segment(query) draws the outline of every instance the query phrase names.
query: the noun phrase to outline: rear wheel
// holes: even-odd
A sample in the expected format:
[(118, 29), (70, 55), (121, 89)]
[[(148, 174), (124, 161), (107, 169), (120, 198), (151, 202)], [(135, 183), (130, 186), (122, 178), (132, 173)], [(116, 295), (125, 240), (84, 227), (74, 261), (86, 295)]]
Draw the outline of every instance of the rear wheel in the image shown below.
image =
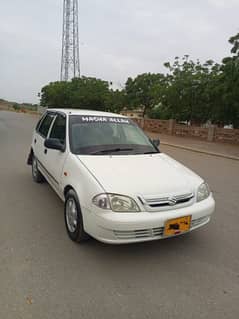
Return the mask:
[(84, 228), (82, 215), (78, 198), (74, 190), (70, 190), (67, 194), (66, 196), (65, 205), (65, 223), (68, 235), (69, 235), (70, 239), (76, 242), (80, 243), (87, 240), (89, 237), (87, 233), (85, 232)]
[(32, 174), (33, 180), (37, 183), (42, 183), (44, 182), (44, 178), (40, 171), (38, 169), (38, 163), (36, 158), (33, 154), (32, 161)]

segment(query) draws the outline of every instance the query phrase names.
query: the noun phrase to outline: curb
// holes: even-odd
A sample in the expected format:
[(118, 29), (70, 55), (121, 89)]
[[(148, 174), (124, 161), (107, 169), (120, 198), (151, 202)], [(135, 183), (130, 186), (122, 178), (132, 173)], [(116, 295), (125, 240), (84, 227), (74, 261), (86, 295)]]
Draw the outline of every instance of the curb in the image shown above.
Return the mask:
[(224, 158), (234, 160), (239, 161), (239, 157), (227, 155), (219, 153), (212, 152), (200, 149), (188, 147), (187, 146), (183, 146), (175, 144), (168, 143), (164, 142), (161, 142), (160, 145), (163, 145), (168, 146), (185, 150), (195, 152), (204, 154), (212, 156)]

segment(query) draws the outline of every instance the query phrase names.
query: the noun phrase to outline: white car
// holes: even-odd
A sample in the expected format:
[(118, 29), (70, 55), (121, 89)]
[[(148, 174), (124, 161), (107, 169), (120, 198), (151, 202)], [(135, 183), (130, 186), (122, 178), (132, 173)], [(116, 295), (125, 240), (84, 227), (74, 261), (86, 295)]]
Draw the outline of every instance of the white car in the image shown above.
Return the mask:
[(137, 125), (130, 118), (110, 113), (84, 110), (62, 109), (51, 109), (46, 111), (38, 123), (34, 132), (28, 164), (32, 166), (32, 175), (35, 182), (47, 181), (65, 203), (65, 222), (68, 235), (73, 241), (80, 242), (91, 236), (102, 242), (114, 244), (130, 243), (160, 239), (183, 234), (205, 225), (209, 222), (215, 207), (214, 199), (208, 185), (203, 179), (187, 168), (167, 155), (159, 151), (156, 141), (151, 141)]

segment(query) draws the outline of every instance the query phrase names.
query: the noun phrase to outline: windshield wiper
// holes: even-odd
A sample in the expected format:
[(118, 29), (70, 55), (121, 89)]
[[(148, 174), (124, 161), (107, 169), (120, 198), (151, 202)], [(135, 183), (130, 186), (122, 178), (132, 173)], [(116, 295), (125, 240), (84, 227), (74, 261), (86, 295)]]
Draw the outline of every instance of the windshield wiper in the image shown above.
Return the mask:
[(117, 147), (119, 148), (106, 149), (93, 152), (90, 153), (90, 155), (104, 154), (104, 153), (113, 152), (127, 151), (131, 151), (134, 149), (132, 148), (121, 148)]
[(156, 151), (150, 151), (142, 153), (145, 154), (156, 154), (161, 152), (157, 151), (159, 152)]

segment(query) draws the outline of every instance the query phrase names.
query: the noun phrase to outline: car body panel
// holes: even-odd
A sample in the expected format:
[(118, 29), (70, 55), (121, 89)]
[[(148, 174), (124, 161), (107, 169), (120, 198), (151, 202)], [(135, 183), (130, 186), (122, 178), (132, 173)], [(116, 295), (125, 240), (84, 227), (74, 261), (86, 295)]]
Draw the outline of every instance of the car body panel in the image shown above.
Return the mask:
[[(194, 230), (207, 224), (210, 220), (211, 216), (215, 209), (215, 202), (211, 194), (207, 199), (186, 208), (176, 209), (170, 211), (150, 213), (146, 211), (138, 213), (118, 213), (110, 212), (102, 213), (99, 209), (95, 214), (90, 216), (90, 218), (94, 218), (94, 222), (89, 222), (89, 228), (92, 235), (95, 238), (106, 243), (117, 244), (131, 243), (143, 241), (147, 241), (167, 238), (169, 237), (163, 235), (164, 228), (166, 221), (183, 216), (192, 216), (190, 231)], [(158, 232), (159, 227), (162, 231), (162, 234)]]
[(177, 166), (174, 161), (170, 162), (170, 157), (169, 157), (162, 153), (156, 153), (158, 154), (146, 155), (96, 156), (77, 156), (101, 183), (106, 191), (111, 193), (132, 195), (133, 194), (154, 195), (171, 193), (190, 192), (194, 192), (197, 187), (203, 182), (202, 179), (178, 163)]
[[(33, 134), (30, 157), (34, 154), (38, 161), (39, 169), (44, 176), (63, 201), (65, 200), (65, 191), (70, 188), (74, 189), (78, 197), (81, 207), (85, 231), (93, 237), (103, 242), (115, 244), (138, 242), (165, 238), (163, 231), (165, 222), (171, 219), (186, 216), (191, 216), (192, 222), (190, 231), (207, 224), (215, 208), (215, 203), (212, 194), (206, 199), (198, 203), (196, 201), (197, 188), (203, 183), (203, 179), (180, 163), (163, 153), (136, 155), (76, 155), (71, 152), (69, 140), (69, 115), (108, 116), (123, 116), (111, 113), (81, 110), (61, 109), (51, 109), (50, 112), (54, 114), (66, 114), (66, 142), (64, 152), (56, 150), (48, 149), (44, 146), (45, 139), (36, 129)], [(140, 212), (134, 213), (116, 213), (110, 210), (104, 210), (94, 205), (92, 200), (96, 195), (107, 192), (129, 196), (133, 198), (140, 208)], [(192, 192), (192, 199), (186, 204), (176, 206), (150, 209), (142, 199), (162, 196), (179, 194)], [(54, 118), (47, 135), (48, 138), (54, 123)]]

